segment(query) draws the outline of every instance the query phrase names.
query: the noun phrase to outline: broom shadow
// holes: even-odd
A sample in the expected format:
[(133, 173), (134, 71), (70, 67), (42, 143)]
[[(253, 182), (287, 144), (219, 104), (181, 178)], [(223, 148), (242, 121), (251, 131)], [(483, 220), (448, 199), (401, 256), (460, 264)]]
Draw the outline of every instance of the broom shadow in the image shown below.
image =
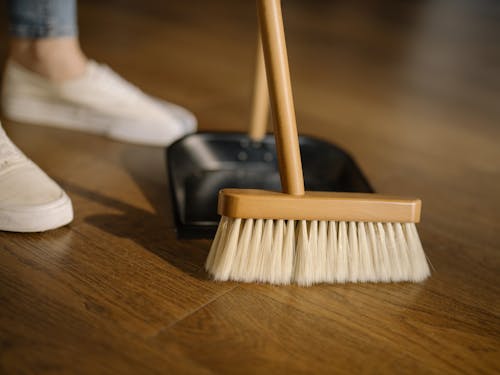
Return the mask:
[[(122, 238), (129, 238), (145, 249), (192, 277), (206, 281), (208, 277), (204, 269), (204, 264), (209, 248), (209, 242), (205, 240), (177, 240), (172, 212), (171, 202), (163, 155), (158, 159), (158, 149), (143, 149), (129, 148), (124, 153), (122, 159), (125, 168), (151, 205), (154, 209), (153, 213), (108, 196), (67, 182), (63, 183), (65, 190), (100, 204), (120, 211), (120, 214), (101, 214), (87, 216), (83, 221), (113, 235)], [(151, 180), (147, 175), (156, 177)], [(144, 165), (149, 166), (145, 172)]]

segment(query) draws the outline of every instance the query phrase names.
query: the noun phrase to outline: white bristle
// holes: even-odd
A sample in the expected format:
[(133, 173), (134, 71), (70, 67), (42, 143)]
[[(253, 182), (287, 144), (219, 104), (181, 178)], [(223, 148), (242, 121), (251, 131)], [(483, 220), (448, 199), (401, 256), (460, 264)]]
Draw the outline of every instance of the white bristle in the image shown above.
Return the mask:
[(362, 282), (370, 281), (374, 281), (376, 277), (375, 271), (373, 263), (373, 256), (368, 237), (366, 231), (365, 223), (361, 222), (357, 224), (358, 226), (358, 231), (359, 261), (360, 265), (358, 275), (358, 280)]
[(274, 284), (284, 284), (295, 283), (305, 286), (324, 282), (331, 283), (358, 282), (421, 281), (429, 276), (430, 270), (415, 225), (411, 223), (380, 223), (317, 221), (305, 221), (258, 219), (237, 219), (222, 217), (206, 263), (206, 268), (217, 280), (224, 281), (228, 279), (247, 282), (264, 282)]
[(293, 273), (295, 250), (295, 222), (292, 220), (288, 220), (286, 224), (285, 239), (283, 245), (282, 269), (281, 267), (282, 272), (279, 278), (281, 284), (288, 284), (292, 278)]
[(336, 223), (333, 221), (329, 221), (328, 224), (327, 238), (326, 261), (326, 270), (325, 281), (331, 283), (335, 282), (335, 278), (336, 258), (338, 242), (337, 241), (337, 232)]
[(346, 222), (338, 222), (338, 241), (336, 259), (335, 276), (335, 280), (340, 283), (348, 282), (349, 272), (348, 256), (349, 248), (347, 226)]
[(216, 279), (222, 281), (228, 280), (230, 275), (233, 263), (236, 257), (236, 254), (238, 250), (238, 244), (241, 221), (241, 219), (237, 219), (230, 221), (229, 225), (227, 238), (224, 243), (220, 243), (223, 245), (221, 253), (215, 256), (213, 267), (214, 267), (214, 274), (217, 274)]
[(230, 278), (234, 280), (245, 280), (241, 277), (246, 273), (248, 267), (248, 263), (250, 255), (250, 241), (252, 236), (253, 230), (253, 225), (254, 221), (251, 219), (246, 219), (243, 225), (242, 233), (239, 239), (238, 245), (238, 249), (235, 260), (234, 259), (233, 267), (231, 271)]
[(307, 230), (307, 221), (299, 221), (298, 223), (296, 252), (295, 255), (294, 274), (293, 279), (300, 285), (310, 285), (311, 283), (310, 278), (313, 271), (313, 263), (312, 265), (313, 258), (312, 253), (309, 248), (309, 242)]
[(353, 282), (357, 282), (359, 275), (359, 251), (357, 235), (357, 227), (355, 222), (349, 222), (348, 236), (349, 246), (348, 261), (349, 265), (349, 281)]
[[(221, 236), (224, 231), (223, 228), (224, 222), (227, 221), (227, 217), (222, 217), (214, 238), (213, 242), (212, 243), (211, 249), (216, 249), (219, 247), (220, 239)], [(213, 266), (215, 256), (217, 252), (218, 251), (210, 251), (206, 260), (205, 265), (205, 269), (207, 270), (211, 270)]]
[(395, 237), (396, 247), (401, 256), (400, 260), (402, 268), (403, 274), (402, 280), (408, 280), (411, 276), (412, 272), (411, 267), (411, 263), (409, 257), (409, 249), (407, 245), (405, 237), (400, 223), (395, 223), (394, 226)]
[(273, 238), (271, 250), (271, 255), (267, 269), (268, 281), (273, 284), (280, 284), (282, 281), (282, 262), (283, 254), (284, 232), (284, 220), (276, 220), (273, 233)]
[(375, 280), (386, 281), (390, 280), (389, 276), (390, 272), (386, 270), (384, 257), (383, 256), (383, 252), (380, 246), (379, 236), (376, 232), (374, 224), (370, 222), (371, 223), (367, 223), (369, 236), (369, 241), (371, 249), (375, 275)]
[(270, 269), (271, 257), (272, 257), (273, 235), (273, 220), (269, 219), (265, 221), (263, 233), (262, 237), (261, 250), (261, 256), (259, 260), (258, 271), (257, 276), (257, 280), (263, 282), (269, 282), (272, 275), (273, 270)]
[(396, 243), (395, 236), (394, 228), (392, 223), (386, 223), (385, 226), (386, 239), (385, 243), (387, 247), (391, 264), (391, 280), (396, 282), (405, 280), (405, 275), (406, 263), (404, 260), (406, 259), (406, 255), (399, 251)]
[(260, 263), (260, 258), (262, 257), (261, 250), (262, 249), (261, 244), (263, 224), (265, 222), (261, 219), (257, 219), (254, 224), (254, 228), (250, 242), (249, 251), (250, 255), (248, 259), (247, 269), (245, 273), (240, 274), (241, 280), (249, 282), (256, 281), (258, 276), (258, 267)]
[[(222, 243), (224, 243), (223, 237), (225, 237), (227, 233), (227, 227), (230, 220), (229, 218), (223, 216), (218, 227), (215, 237), (212, 244), (211, 248), (215, 249), (219, 249), (223, 246)], [(214, 268), (215, 258), (222, 252), (219, 250), (217, 251), (210, 251), (209, 255), (206, 262), (205, 267), (207, 270), (211, 270)]]
[(412, 278), (409, 280), (417, 282), (421, 281), (428, 277), (430, 272), (427, 260), (415, 225), (410, 223), (405, 223), (404, 225), (406, 232), (407, 237), (410, 250), (410, 260), (412, 271)]
[(327, 221), (319, 221), (318, 233), (317, 246), (317, 268), (316, 273), (318, 282), (322, 282), (322, 281), (326, 280), (327, 274), (327, 262), (326, 264), (327, 256)]
[(378, 271), (380, 280), (387, 282), (391, 281), (392, 274), (390, 258), (388, 250), (386, 243), (385, 235), (385, 231), (382, 223), (376, 223), (374, 230), (376, 230), (378, 252), (380, 259), (378, 263), (379, 265)]
[(318, 236), (318, 221), (314, 220), (309, 223), (309, 227), (308, 246), (308, 252), (310, 255), (309, 260), (310, 270), (306, 284), (312, 284), (318, 282), (322, 282), (318, 280), (320, 280), (318, 271), (320, 267), (319, 261)]

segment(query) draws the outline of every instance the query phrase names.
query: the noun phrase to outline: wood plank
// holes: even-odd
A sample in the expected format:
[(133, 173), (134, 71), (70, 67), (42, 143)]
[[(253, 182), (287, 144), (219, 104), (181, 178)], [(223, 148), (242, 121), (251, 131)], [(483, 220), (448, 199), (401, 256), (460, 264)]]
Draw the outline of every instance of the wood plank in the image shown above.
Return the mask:
[[(397, 291), (393, 296), (397, 304), (391, 305), (387, 299), (379, 300), (368, 292), (376, 289), (372, 286), (326, 287), (322, 286), (306, 289), (291, 286), (286, 288), (245, 286), (235, 289), (173, 327), (152, 339), (156, 347), (163, 348), (174, 345), (194, 357), (207, 369), (215, 373), (229, 373), (248, 374), (265, 372), (298, 374), (309, 373), (427, 373), (460, 372), (461, 364), (443, 358), (449, 351), (444, 355), (428, 350), (423, 342), (427, 336), (421, 330), (426, 324), (418, 308), (408, 310)], [(418, 289), (408, 292), (408, 286), (392, 286), (407, 294), (406, 301), (418, 298)], [(362, 296), (363, 302), (359, 302), (358, 296)], [(192, 337), (200, 337), (194, 343)], [(370, 300), (378, 306), (371, 306)]]

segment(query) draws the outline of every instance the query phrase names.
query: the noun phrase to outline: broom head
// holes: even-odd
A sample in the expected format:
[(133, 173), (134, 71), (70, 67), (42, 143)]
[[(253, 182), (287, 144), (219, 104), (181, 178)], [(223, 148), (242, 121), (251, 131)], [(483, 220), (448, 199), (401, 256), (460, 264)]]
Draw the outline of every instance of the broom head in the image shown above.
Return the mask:
[(360, 193), (310, 192), (297, 196), (271, 191), (247, 189), (224, 189), (219, 192), (218, 212), (222, 217), (206, 263), (206, 270), (218, 281), (266, 282), (273, 284), (289, 284), (310, 285), (318, 283), (421, 281), (429, 276), (430, 270), (415, 225), (420, 219), (421, 203), (419, 199)]

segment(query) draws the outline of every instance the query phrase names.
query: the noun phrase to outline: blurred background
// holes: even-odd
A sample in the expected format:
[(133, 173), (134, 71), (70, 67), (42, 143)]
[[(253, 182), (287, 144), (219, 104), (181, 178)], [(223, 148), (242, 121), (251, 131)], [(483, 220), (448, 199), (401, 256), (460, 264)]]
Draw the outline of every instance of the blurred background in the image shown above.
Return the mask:
[[(426, 116), (443, 114), (459, 128), (470, 124), (483, 128), (498, 120), (498, 105), (500, 57), (500, 4), (495, 0), (359, 1), (348, 2), (327, 0), (284, 0), (284, 11), (297, 109), (301, 117), (300, 126), (307, 133), (311, 121), (361, 129), (366, 122), (398, 123), (394, 130), (422, 125)], [(126, 0), (95, 1), (81, 0), (79, 4), (80, 35), (84, 49), (89, 56), (107, 63), (131, 80), (139, 83), (145, 91), (183, 103), (200, 115), (202, 128), (245, 128), (251, 90), (256, 34), (256, 18), (253, 0), (182, 1)], [(1, 56), (3, 61), (7, 51), (6, 14), (2, 11)], [(226, 115), (212, 118), (207, 107), (223, 108)], [(432, 144), (436, 137), (430, 135), (427, 141)]]
[[(321, 137), (344, 147), (354, 155), (377, 190), (420, 195), (439, 207), (451, 189), (460, 189), (466, 194), (478, 184), (489, 184), (492, 175), (498, 175), (500, 154), (496, 144), (500, 139), (500, 3), (492, 0), (363, 1), (301, 0), (284, 0), (284, 12), (293, 85), (300, 133)], [(147, 92), (185, 106), (198, 115), (200, 130), (245, 130), (248, 125), (255, 56), (257, 22), (254, 2), (250, 0), (175, 1), (129, 0), (94, 1), (82, 0), (79, 4), (80, 37), (84, 51), (92, 58), (105, 63)], [(4, 60), (7, 52), (6, 15), (2, 11), (2, 21), (0, 60)], [(488, 212), (491, 207), (481, 205)]]

